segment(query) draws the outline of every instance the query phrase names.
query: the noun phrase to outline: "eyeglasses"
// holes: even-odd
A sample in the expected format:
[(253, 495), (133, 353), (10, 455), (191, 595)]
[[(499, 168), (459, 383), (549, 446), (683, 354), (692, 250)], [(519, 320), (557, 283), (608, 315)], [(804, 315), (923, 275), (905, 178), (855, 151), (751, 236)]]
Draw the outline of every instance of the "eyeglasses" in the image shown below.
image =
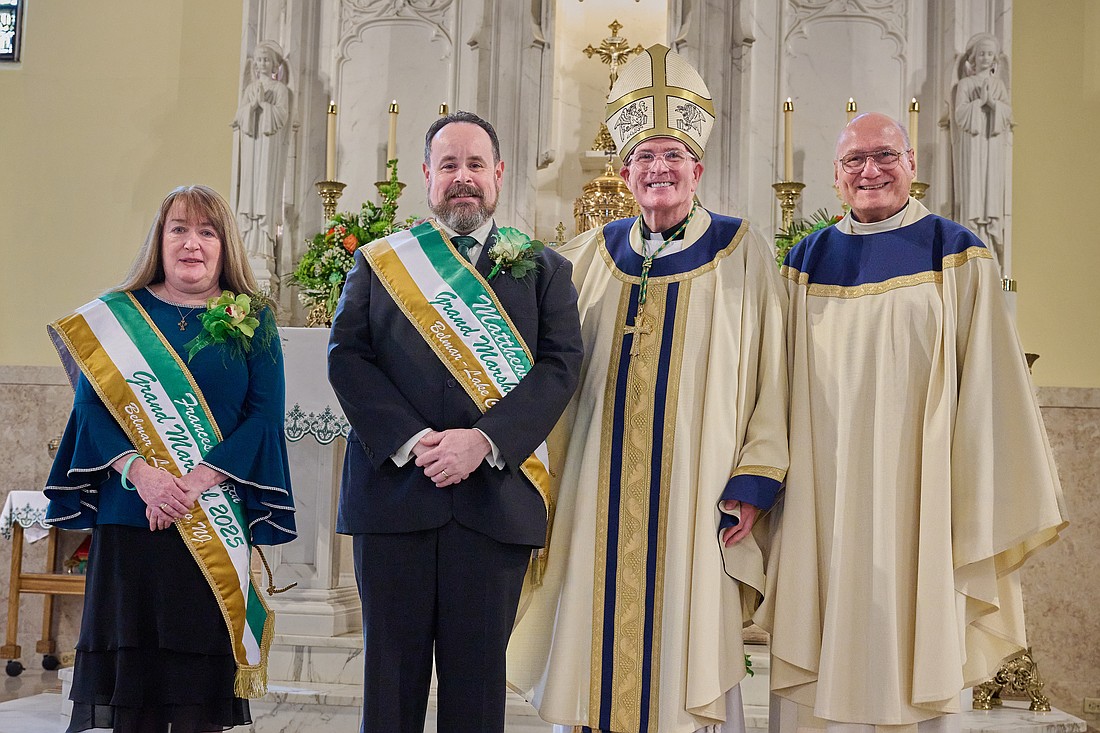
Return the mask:
[(635, 153), (627, 160), (628, 165), (636, 165), (641, 169), (649, 169), (653, 167), (658, 159), (663, 160), (667, 167), (671, 169), (676, 169), (681, 167), (689, 160), (697, 161), (697, 158), (686, 154), (678, 150), (669, 150), (660, 154), (644, 151)]
[(886, 149), (864, 153), (854, 153), (839, 159), (842, 168), (849, 174), (861, 173), (864, 169), (868, 160), (872, 160), (879, 170), (889, 170), (897, 166), (901, 156), (911, 151), (910, 150), (898, 151), (891, 149)]

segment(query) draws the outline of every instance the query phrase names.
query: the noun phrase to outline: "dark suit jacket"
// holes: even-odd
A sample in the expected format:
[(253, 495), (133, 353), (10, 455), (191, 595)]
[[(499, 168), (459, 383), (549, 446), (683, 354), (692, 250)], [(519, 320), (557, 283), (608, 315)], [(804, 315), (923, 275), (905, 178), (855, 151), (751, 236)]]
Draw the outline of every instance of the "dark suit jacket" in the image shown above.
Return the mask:
[[(542, 498), (518, 468), (550, 432), (577, 386), (583, 350), (570, 262), (547, 247), (541, 254), (539, 270), (519, 281), (502, 271), (489, 283), (533, 354), (535, 364), (519, 385), (483, 415), (394, 302), (361, 253), (357, 252), (333, 321), (328, 359), (330, 381), (351, 426), (338, 508), (337, 531), (345, 534), (410, 532), (440, 527), (451, 519), (502, 542), (540, 546), (545, 542), (546, 516)], [(477, 427), (493, 440), (507, 464), (502, 471), (482, 463), (468, 479), (452, 487), (437, 488), (412, 460), (399, 469), (389, 457), (420, 430)], [(492, 266), (486, 243), (475, 266), (486, 278)]]

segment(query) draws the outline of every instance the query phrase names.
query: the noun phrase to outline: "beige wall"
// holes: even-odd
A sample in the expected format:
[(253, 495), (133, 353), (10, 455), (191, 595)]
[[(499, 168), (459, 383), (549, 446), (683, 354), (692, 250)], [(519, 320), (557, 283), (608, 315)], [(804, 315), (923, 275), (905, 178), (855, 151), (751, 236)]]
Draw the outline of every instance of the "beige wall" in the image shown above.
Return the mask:
[(1013, 3), (1012, 91), (1015, 126), (1013, 213), (1013, 273), (1019, 284), (1017, 319), (1024, 349), (1042, 355), (1033, 372), (1038, 385), (1100, 387), (1100, 289), (1095, 278), (1100, 269), (1100, 240), (1092, 230), (1100, 217), (1100, 152), (1095, 131), (1100, 112), (1100, 3), (1090, 0), (1062, 0), (1055, 2), (1026, 1)]
[(51, 1), (29, 3), (24, 25), (23, 60), (19, 68), (0, 68), (0, 171), (0, 248), (4, 271), (0, 296), (0, 365), (56, 365), (43, 325), (80, 305), (121, 279), (146, 233), (154, 211), (168, 191), (178, 184), (203, 182), (227, 194), (231, 171), (231, 134), (229, 126), (236, 108), (242, 16), (241, 4), (224, 0), (118, 0), (92, 3)]
[[(154, 209), (168, 189), (183, 182), (204, 182), (227, 194), (230, 174), (231, 133), (228, 126), (236, 106), (242, 16), (240, 4), (223, 0), (118, 0), (108, 3), (55, 2), (32, 2), (26, 18), (24, 60), (20, 68), (0, 70), (0, 136), (5, 164), (0, 179), (0, 247), (4, 260), (0, 305), (0, 365), (51, 365), (57, 362), (42, 327), (120, 279), (145, 232)], [(1090, 128), (1100, 116), (1100, 48), (1088, 41), (1100, 37), (1100, 3), (1089, 0), (1017, 3), (1014, 8), (1013, 103), (1016, 121), (1014, 168), (1014, 274), (1019, 282), (1018, 317), (1024, 347), (1043, 356), (1034, 369), (1036, 382), (1044, 386), (1100, 387), (1100, 290), (1093, 281), (1100, 270), (1100, 244), (1087, 228), (1093, 223), (1092, 208), (1100, 198), (1100, 149)], [(582, 39), (598, 41), (607, 29), (591, 28)]]

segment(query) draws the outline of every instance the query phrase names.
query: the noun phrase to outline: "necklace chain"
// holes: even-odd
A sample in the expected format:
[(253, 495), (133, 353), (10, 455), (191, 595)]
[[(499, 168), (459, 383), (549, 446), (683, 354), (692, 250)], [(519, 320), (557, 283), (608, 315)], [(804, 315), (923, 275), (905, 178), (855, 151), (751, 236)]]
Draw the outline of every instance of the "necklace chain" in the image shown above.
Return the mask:
[(673, 241), (683, 232), (692, 219), (696, 211), (697, 203), (693, 201), (692, 207), (687, 217), (684, 221), (670, 237), (664, 240), (662, 244), (652, 253), (644, 256), (641, 271), (641, 281), (639, 289), (639, 312), (641, 311), (646, 302), (649, 271), (656, 257)]
[[(180, 320), (176, 323), (180, 331), (186, 331), (188, 324), (187, 319), (199, 308), (205, 304), (201, 304), (190, 306), (187, 304), (180, 304), (169, 300), (155, 292), (150, 286), (145, 289), (158, 300), (164, 303), (175, 307), (180, 316)], [(186, 314), (182, 311), (183, 306), (188, 308)]]
[(181, 332), (186, 330), (187, 326), (187, 319), (199, 306), (191, 307), (185, 315), (179, 305), (173, 304), (180, 315), (180, 320), (177, 324)]

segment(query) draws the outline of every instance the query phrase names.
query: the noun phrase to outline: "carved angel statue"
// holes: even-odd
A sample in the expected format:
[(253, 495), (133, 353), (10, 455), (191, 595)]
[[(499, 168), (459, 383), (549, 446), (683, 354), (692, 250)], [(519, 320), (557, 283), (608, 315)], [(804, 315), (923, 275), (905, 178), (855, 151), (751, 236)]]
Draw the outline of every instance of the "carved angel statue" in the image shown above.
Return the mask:
[(1010, 142), (1012, 119), (1008, 88), (1008, 60), (1002, 52), (997, 38), (990, 33), (979, 33), (971, 38), (956, 66), (958, 80), (951, 94), (950, 125), (951, 129), (954, 194), (954, 218), (980, 236), (995, 252), (1004, 266), (1004, 229), (1005, 223), (1007, 162), (1011, 153)]
[(258, 44), (246, 65), (239, 106), (232, 126), (235, 130), (234, 143), (235, 178), (231, 203), (236, 213), (247, 253), (272, 259), (277, 230), (281, 222), (283, 181), (287, 154), (287, 125), (290, 112), (290, 92), (287, 85), (288, 69), (283, 51), (276, 42), (264, 41)]

